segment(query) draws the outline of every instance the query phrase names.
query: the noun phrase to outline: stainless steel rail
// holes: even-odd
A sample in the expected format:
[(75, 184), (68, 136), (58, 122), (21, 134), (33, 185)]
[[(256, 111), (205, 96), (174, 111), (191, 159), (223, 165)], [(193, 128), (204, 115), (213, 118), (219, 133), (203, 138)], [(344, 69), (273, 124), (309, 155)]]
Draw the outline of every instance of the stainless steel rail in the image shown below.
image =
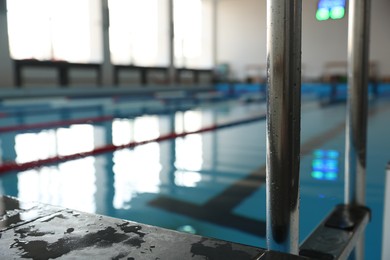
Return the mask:
[(300, 133), (301, 57), (301, 15), (302, 9), (301, 0), (267, 0), (267, 61), (268, 83), (267, 118), (267, 244), (268, 249), (287, 253), (298, 254), (299, 212), (299, 173)]
[(390, 246), (389, 248), (390, 242), (390, 162), (387, 164), (385, 180), (386, 178), (385, 187), (384, 205), (383, 224), (382, 246), (382, 259), (390, 259)]
[[(302, 8), (301, 0), (267, 0), (267, 69), (268, 75), (267, 128), (267, 249), (298, 255), (299, 227), (299, 164), (300, 142), (300, 92), (301, 78), (300, 72), (301, 62), (301, 16)], [(364, 255), (364, 231), (370, 216), (370, 211), (365, 206), (366, 137), (367, 127), (368, 53), (369, 21), (370, 5), (369, 0), (351, 0), (349, 16), (348, 69), (349, 87), (348, 108), (346, 134), (346, 164), (345, 205), (338, 206), (317, 228), (301, 247), (300, 254), (310, 257), (323, 257), (331, 259), (345, 259), (351, 254), (353, 258), (362, 259)]]
[[(349, 2), (348, 57), (348, 109), (346, 130), (345, 173), (345, 203), (351, 205), (365, 205), (366, 187), (366, 147), (367, 125), (368, 95), (368, 73), (369, 45), (370, 0), (352, 0)], [(357, 259), (364, 259), (364, 234), (362, 234), (360, 240), (357, 242), (356, 249), (352, 254), (352, 258)]]
[(346, 158), (345, 171), (346, 175), (345, 188), (345, 203), (365, 205), (365, 186), (366, 164), (366, 145), (368, 94), (368, 55), (370, 0), (350, 0), (349, 23), (348, 61), (348, 108), (346, 134)]

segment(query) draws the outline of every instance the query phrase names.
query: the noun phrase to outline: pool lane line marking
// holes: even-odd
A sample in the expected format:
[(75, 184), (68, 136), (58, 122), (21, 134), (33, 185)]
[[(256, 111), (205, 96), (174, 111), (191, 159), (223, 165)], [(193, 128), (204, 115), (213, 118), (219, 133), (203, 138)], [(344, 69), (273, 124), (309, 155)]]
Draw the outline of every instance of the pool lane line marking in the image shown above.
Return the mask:
[[(123, 119), (121, 118), (130, 119), (141, 115), (145, 115), (145, 111), (136, 113), (131, 113), (124, 115), (122, 112), (115, 116), (111, 115), (95, 117), (81, 118), (72, 119), (55, 121), (28, 124), (12, 125), (13, 126), (0, 127), (0, 134), (2, 133), (13, 132), (45, 129), (49, 128), (54, 128), (64, 126), (68, 126), (74, 124), (88, 124), (95, 123), (104, 122), (116, 119)], [(153, 115), (167, 114), (168, 113), (165, 109), (160, 111), (153, 111)], [(147, 113), (152, 111), (146, 111)]]
[(260, 237), (265, 237), (266, 233), (266, 224), (265, 220), (258, 220), (234, 213), (233, 211), (236, 206), (242, 203), (243, 200), (249, 197), (261, 187), (265, 182), (265, 166), (263, 166), (226, 188), (223, 192), (212, 198), (202, 205), (197, 204), (169, 197), (170, 196), (161, 195), (149, 202), (148, 205), (167, 211), (195, 219), (230, 228), (242, 231), (246, 233)]
[[(23, 124), (1, 127), (0, 128), (0, 134), (10, 132), (25, 131), (36, 130), (48, 128), (53, 128), (75, 124), (86, 124), (102, 122), (108, 121), (112, 120), (116, 118), (131, 117), (135, 117), (141, 114), (139, 113), (134, 113), (134, 114), (114, 116), (106, 116), (94, 117), (75, 119), (62, 120), (49, 122), (45, 122), (28, 124)], [(166, 113), (166, 110), (161, 110), (161, 113)], [(88, 107), (88, 110), (95, 108), (93, 107)], [(333, 103), (326, 105), (335, 105)], [(0, 118), (2, 117), (2, 113), (0, 113)], [(44, 110), (47, 111), (53, 111), (51, 110)], [(155, 114), (159, 114), (156, 111)], [(43, 112), (45, 111), (40, 111)]]
[(260, 237), (265, 237), (266, 233), (266, 222), (262, 220), (258, 220), (244, 216), (236, 214), (226, 208), (224, 208), (220, 205), (216, 205), (212, 208), (207, 207), (202, 205), (198, 205), (193, 203), (175, 199), (167, 196), (161, 196), (148, 203), (147, 205), (162, 209), (169, 212), (192, 218), (193, 219), (204, 221), (227, 228), (231, 228), (250, 234)]
[[(45, 122), (28, 124), (23, 124), (1, 127), (0, 128), (0, 134), (3, 133), (21, 131), (36, 130), (48, 128), (52, 128), (74, 124), (85, 124), (101, 122), (112, 120), (116, 118), (125, 118), (134, 117), (142, 115), (145, 111), (137, 113), (123, 115), (125, 114), (121, 113), (117, 116), (104, 116), (94, 117), (75, 119), (62, 120), (49, 122)], [(153, 111), (153, 114), (164, 114), (168, 113), (166, 109), (164, 110), (162, 109), (158, 111)], [(2, 114), (0, 112), (0, 119)]]
[[(202, 205), (184, 201), (164, 195), (159, 196), (148, 203), (151, 206), (167, 211), (195, 219), (208, 222), (217, 225), (235, 229), (253, 235), (260, 237), (265, 237), (266, 233), (266, 224), (265, 220), (251, 218), (240, 215), (234, 213), (234, 209), (244, 201), (255, 193), (266, 181), (266, 166), (264, 165), (258, 169), (247, 175), (242, 179), (229, 186), (219, 194), (210, 199)], [(336, 136), (342, 132), (345, 128), (345, 121), (330, 130), (318, 136), (313, 138), (304, 144), (301, 149), (301, 156), (308, 155), (312, 150), (326, 142), (331, 138)], [(251, 182), (251, 186), (246, 184)]]
[[(170, 197), (166, 195), (161, 195), (149, 202), (149, 205), (171, 213), (175, 213), (198, 220), (207, 222), (224, 227), (236, 229), (243, 232), (260, 237), (265, 237), (266, 233), (266, 224), (265, 220), (251, 218), (234, 213), (234, 209), (244, 201), (254, 194), (266, 181), (266, 166), (264, 165), (229, 186), (219, 194), (211, 198), (202, 205), (197, 204)], [(327, 142), (345, 131), (345, 122), (341, 122), (331, 129), (317, 136), (312, 138), (301, 145), (301, 156), (307, 156), (315, 149), (320, 147)], [(381, 109), (371, 108), (369, 112), (369, 116), (381, 113), (390, 109), (389, 105)]]
[[(0, 112), (0, 118), (4, 118), (22, 115), (27, 116), (31, 116), (45, 114), (60, 113), (65, 110), (71, 112), (90, 110), (96, 111), (96, 109), (101, 109), (108, 105), (107, 104), (92, 104), (84, 105), (76, 104), (75, 106), (63, 107), (51, 107), (49, 106), (42, 108), (42, 106), (38, 107), (31, 106), (31, 109), (26, 106), (8, 107), (4, 107), (7, 111)], [(134, 96), (126, 97), (111, 97), (112, 101), (109, 105), (121, 105), (129, 101), (158, 101), (164, 104), (177, 102), (178, 103), (185, 101), (194, 101), (198, 103), (205, 102), (213, 102), (217, 103), (228, 100), (233, 99), (239, 99), (239, 97), (220, 96), (217, 98), (213, 96), (209, 98), (205, 97), (204, 98), (200, 97), (193, 96), (185, 97), (175, 97), (171, 98), (167, 97), (160, 97), (152, 96), (136, 98)], [(210, 94), (220, 93), (215, 91)], [(79, 100), (79, 98), (74, 99), (68, 99), (71, 100)], [(203, 91), (196, 93), (200, 93), (204, 94)], [(211, 93), (207, 91), (206, 93)]]
[(142, 145), (154, 142), (160, 142), (168, 140), (188, 136), (186, 135), (196, 134), (223, 129), (244, 124), (252, 123), (258, 121), (265, 120), (266, 116), (265, 114), (259, 116), (236, 121), (226, 123), (218, 125), (214, 125), (202, 128), (198, 130), (179, 133), (169, 133), (156, 138), (138, 142), (132, 142), (122, 145), (117, 146), (112, 144), (96, 148), (90, 151), (61, 156), (56, 156), (48, 158), (24, 163), (10, 162), (0, 165), (0, 175), (12, 171), (22, 171), (38, 167), (49, 164), (53, 164), (71, 160), (79, 159), (90, 156), (94, 156), (105, 153), (111, 152), (122, 149), (131, 148)]
[(102, 122), (112, 120), (116, 117), (110, 116), (102, 116), (100, 117), (93, 117), (85, 118), (73, 119), (57, 121), (49, 122), (36, 123), (30, 124), (17, 125), (2, 127), (0, 127), (0, 133), (3, 133), (20, 131), (35, 130), (40, 129), (53, 128), (75, 124), (86, 124)]
[(6, 111), (0, 114), (1, 118), (6, 118), (18, 116), (33, 116), (40, 115), (44, 114), (44, 115), (56, 113), (69, 112), (79, 112), (92, 111), (97, 112), (95, 111), (101, 109), (105, 106), (97, 104), (95, 105), (82, 105), (78, 106), (60, 107), (49, 107), (45, 109), (40, 108), (38, 109), (34, 108), (29, 110), (24, 109), (11, 111), (12, 110)]

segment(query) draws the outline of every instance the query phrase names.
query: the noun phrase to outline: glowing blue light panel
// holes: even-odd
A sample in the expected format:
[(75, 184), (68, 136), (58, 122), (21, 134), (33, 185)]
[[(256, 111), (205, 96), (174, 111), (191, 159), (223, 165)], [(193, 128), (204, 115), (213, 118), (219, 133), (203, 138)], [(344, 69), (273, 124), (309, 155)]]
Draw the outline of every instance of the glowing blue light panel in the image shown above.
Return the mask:
[(322, 21), (330, 19), (334, 19), (334, 20), (343, 18), (345, 16), (346, 4), (346, 0), (319, 0), (316, 14), (316, 18), (318, 21)]
[(313, 153), (312, 170), (311, 177), (317, 180), (333, 181), (337, 180), (338, 176), (339, 168), (339, 162), (338, 160), (339, 156), (339, 152), (334, 150), (315, 150)]

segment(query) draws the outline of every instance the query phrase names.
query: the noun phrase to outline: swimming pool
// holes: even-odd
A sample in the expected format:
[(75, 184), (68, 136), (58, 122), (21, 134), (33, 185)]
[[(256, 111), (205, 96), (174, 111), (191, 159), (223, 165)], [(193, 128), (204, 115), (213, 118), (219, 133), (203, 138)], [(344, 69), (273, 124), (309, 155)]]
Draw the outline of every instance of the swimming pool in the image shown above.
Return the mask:
[[(48, 100), (18, 101), (3, 103), (1, 122), (1, 156), (3, 164), (16, 160), (18, 165), (47, 158), (56, 158), (58, 163), (2, 175), (0, 179), (0, 193), (16, 196), (23, 200), (32, 200), (135, 221), (251, 245), (265, 247), (265, 124), (264, 115), (266, 107), (263, 98), (249, 100), (241, 95), (225, 100), (184, 100), (176, 95), (172, 98), (147, 98), (140, 101), (119, 100), (110, 98), (76, 99), (57, 98)], [(343, 202), (345, 103), (323, 106), (313, 98), (307, 98), (302, 106), (300, 239), (304, 239), (335, 205)], [(379, 259), (382, 233), (385, 166), (390, 157), (390, 140), (386, 138), (390, 124), (388, 119), (390, 101), (386, 98), (371, 101), (368, 135), (367, 202), (374, 214), (367, 231), (367, 246), (366, 252), (370, 252), (370, 259)], [(125, 145), (131, 143), (136, 144), (132, 148), (116, 149), (107, 149), (100, 153), (92, 153), (99, 148)], [(89, 156), (79, 155), (80, 160), (60, 161), (67, 156), (90, 151)], [(24, 129), (5, 129), (6, 125), (24, 125)], [(57, 125), (47, 125), (47, 122), (62, 122)], [(181, 133), (194, 133), (179, 137)], [(142, 145), (147, 140), (156, 140)]]

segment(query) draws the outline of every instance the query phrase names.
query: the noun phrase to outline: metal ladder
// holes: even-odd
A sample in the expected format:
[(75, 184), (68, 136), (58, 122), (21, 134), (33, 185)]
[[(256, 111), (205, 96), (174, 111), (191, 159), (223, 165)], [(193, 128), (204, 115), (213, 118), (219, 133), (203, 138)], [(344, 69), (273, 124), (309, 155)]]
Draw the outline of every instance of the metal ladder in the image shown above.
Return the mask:
[(346, 131), (345, 200), (344, 205), (337, 205), (333, 211), (325, 218), (305, 241), (299, 247), (299, 172), (300, 150), (301, 63), (302, 0), (267, 0), (267, 68), (268, 76), (267, 127), (267, 250), (275, 251), (317, 259), (364, 259), (364, 236), (365, 228), (370, 218), (370, 211), (365, 205), (366, 148), (368, 83), (368, 49), (370, 0), (349, 0), (348, 71), (348, 80), (349, 88)]

